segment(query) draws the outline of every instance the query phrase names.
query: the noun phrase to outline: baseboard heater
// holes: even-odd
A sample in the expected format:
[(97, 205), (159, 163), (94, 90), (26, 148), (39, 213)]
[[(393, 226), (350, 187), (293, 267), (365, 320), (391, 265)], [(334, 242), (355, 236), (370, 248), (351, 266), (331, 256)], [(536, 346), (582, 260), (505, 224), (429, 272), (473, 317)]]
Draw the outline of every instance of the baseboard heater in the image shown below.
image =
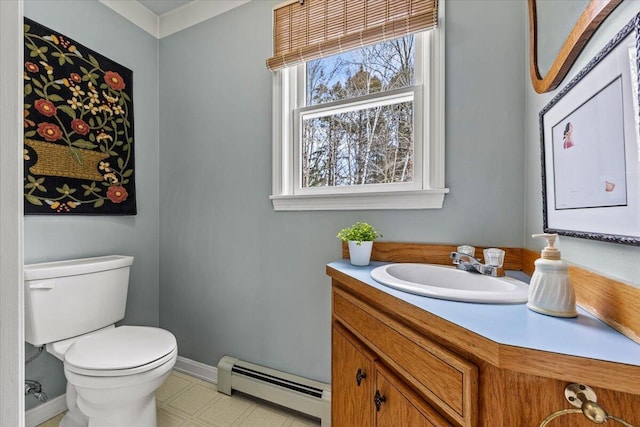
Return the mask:
[(330, 385), (247, 362), (229, 356), (225, 356), (220, 359), (217, 368), (217, 391), (230, 395), (235, 390), (320, 419), (322, 427), (330, 427), (330, 406)]

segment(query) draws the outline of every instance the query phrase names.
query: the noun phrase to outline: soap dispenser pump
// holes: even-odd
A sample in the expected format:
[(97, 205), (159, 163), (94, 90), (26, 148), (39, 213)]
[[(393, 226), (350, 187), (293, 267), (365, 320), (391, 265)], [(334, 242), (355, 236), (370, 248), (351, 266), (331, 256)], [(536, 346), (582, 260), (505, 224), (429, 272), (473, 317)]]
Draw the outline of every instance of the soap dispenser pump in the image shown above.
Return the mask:
[(547, 246), (541, 251), (541, 257), (535, 261), (535, 270), (530, 282), (527, 307), (535, 312), (556, 317), (576, 317), (577, 315), (574, 290), (568, 272), (568, 263), (561, 259), (560, 252), (554, 245), (558, 234), (535, 234), (531, 237), (547, 239)]

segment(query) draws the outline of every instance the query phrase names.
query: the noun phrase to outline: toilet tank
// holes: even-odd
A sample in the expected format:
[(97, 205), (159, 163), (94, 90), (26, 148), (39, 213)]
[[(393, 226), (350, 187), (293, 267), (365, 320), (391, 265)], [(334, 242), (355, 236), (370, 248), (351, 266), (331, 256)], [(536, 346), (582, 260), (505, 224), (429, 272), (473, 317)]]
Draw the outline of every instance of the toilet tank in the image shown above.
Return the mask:
[(112, 255), (108, 256), (24, 265), (25, 307), (25, 340), (31, 344), (38, 346), (84, 334), (112, 324), (124, 318), (125, 313), (130, 267), (134, 258), (129, 256)]

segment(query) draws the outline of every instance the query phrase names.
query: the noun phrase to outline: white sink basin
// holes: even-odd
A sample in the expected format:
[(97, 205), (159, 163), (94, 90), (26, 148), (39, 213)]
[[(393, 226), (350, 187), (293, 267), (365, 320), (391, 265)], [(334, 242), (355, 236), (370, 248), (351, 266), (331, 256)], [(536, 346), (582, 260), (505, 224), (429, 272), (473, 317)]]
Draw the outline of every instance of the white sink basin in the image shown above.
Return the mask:
[(435, 298), (457, 301), (481, 303), (501, 303), (505, 304), (524, 303), (528, 301), (528, 284), (510, 277), (493, 277), (460, 270), (454, 267), (426, 264), (399, 263), (383, 265), (372, 270), (371, 277), (378, 282), (389, 287), (414, 294)]

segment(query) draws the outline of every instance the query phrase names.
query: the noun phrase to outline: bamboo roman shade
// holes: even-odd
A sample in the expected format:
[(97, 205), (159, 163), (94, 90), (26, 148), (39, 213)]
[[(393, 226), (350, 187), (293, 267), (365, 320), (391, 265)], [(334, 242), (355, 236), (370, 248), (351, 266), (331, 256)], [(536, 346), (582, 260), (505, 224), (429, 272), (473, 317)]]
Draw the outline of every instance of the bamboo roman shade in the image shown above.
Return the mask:
[(276, 8), (273, 13), (274, 49), (273, 57), (267, 59), (267, 67), (273, 71), (308, 61), (332, 55), (340, 52), (422, 31), (437, 27), (437, 0), (297, 0)]

